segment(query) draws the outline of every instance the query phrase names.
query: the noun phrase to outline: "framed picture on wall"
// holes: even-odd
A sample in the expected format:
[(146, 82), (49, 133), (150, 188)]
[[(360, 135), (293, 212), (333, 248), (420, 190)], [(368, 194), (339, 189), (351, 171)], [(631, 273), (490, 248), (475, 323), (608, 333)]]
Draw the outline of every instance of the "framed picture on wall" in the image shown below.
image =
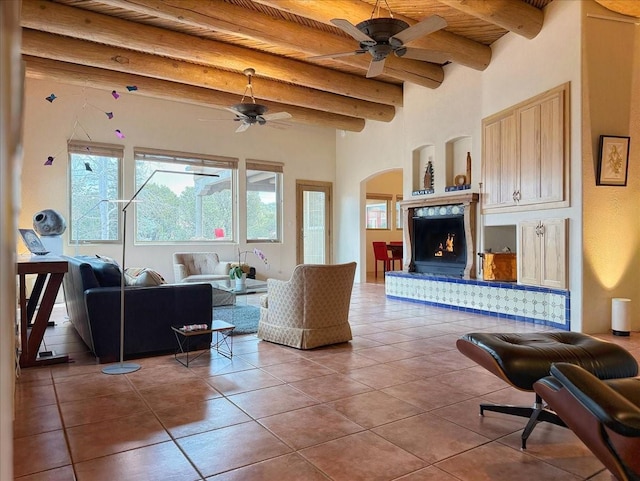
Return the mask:
[(599, 155), (597, 167), (597, 172), (596, 185), (611, 186), (626, 186), (627, 182), (628, 163), (629, 151), (630, 137), (619, 136), (601, 135), (599, 143)]

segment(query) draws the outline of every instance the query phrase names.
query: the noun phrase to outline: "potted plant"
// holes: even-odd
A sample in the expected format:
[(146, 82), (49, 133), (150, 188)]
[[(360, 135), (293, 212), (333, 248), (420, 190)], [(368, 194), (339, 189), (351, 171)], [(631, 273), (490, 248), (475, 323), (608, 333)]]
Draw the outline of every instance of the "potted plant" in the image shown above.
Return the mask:
[(231, 267), (229, 272), (229, 276), (231, 280), (235, 280), (236, 284), (236, 289), (240, 289), (244, 288), (245, 280), (246, 276), (240, 265)]

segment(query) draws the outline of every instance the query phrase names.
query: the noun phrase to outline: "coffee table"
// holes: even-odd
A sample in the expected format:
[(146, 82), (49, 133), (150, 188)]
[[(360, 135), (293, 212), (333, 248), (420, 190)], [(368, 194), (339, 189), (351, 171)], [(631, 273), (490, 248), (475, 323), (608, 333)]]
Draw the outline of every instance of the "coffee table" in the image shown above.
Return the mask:
[(262, 293), (267, 292), (267, 282), (259, 280), (251, 279), (245, 279), (245, 287), (241, 289), (237, 289), (235, 282), (231, 282), (227, 284), (225, 281), (219, 281), (215, 288), (229, 292), (239, 296), (251, 294)]

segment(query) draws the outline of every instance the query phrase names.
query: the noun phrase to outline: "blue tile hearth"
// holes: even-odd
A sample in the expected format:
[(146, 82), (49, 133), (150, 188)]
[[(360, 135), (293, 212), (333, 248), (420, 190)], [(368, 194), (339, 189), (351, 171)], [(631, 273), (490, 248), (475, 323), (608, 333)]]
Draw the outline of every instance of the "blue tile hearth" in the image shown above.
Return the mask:
[(570, 330), (570, 291), (534, 286), (527, 286), (514, 283), (488, 281), (394, 271), (386, 273), (385, 285), (386, 297), (434, 306), (506, 319), (545, 325), (564, 330)]

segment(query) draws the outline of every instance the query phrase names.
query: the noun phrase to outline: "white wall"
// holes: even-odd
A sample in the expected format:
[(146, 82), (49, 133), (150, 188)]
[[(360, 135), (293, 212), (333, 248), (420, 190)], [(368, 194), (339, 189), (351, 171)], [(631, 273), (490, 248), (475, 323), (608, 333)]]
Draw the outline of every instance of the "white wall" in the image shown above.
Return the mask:
[[(23, 172), (23, 209), (19, 221), (20, 227), (31, 227), (33, 214), (44, 208), (55, 208), (68, 218), (67, 186), (68, 182), (66, 144), (77, 120), (93, 141), (125, 145), (124, 193), (127, 198), (133, 196), (133, 147), (143, 147), (237, 157), (243, 170), (245, 158), (284, 162), (284, 240), (282, 244), (258, 244), (269, 260), (269, 269), (256, 259), (248, 259), (258, 270), (258, 277), (288, 278), (295, 265), (295, 179), (335, 182), (335, 130), (295, 125), (284, 130), (263, 126), (253, 126), (244, 133), (233, 133), (237, 126), (231, 114), (220, 110), (144, 97), (143, 86), (136, 93), (128, 93), (124, 86), (113, 86), (122, 96), (115, 101), (110, 92), (89, 88), (80, 88), (43, 80), (28, 80), (26, 84), (25, 129), (25, 158)], [(128, 220), (127, 265), (153, 267), (162, 273), (168, 281), (173, 282), (172, 253), (177, 250), (196, 251), (201, 250), (218, 252), (223, 259), (234, 259), (238, 244), (215, 244), (209, 243), (174, 246), (135, 246), (132, 239), (134, 215), (130, 213)], [(80, 246), (79, 254), (102, 254), (121, 259), (121, 246)], [(76, 128), (74, 139), (88, 140), (81, 128)], [(67, 243), (68, 230), (65, 234), (65, 253), (73, 254), (74, 248)], [(240, 182), (240, 207), (244, 206), (244, 183)], [(56, 156), (52, 166), (43, 166), (48, 155)], [(113, 132), (117, 127), (126, 135), (124, 139), (117, 138)], [(58, 98), (51, 103), (44, 99), (53, 92)], [(114, 119), (108, 120), (105, 111), (114, 111)], [(229, 119), (203, 123), (197, 119)], [(245, 224), (241, 222), (241, 232), (245, 232)]]
[[(509, 33), (492, 45), (493, 56), (490, 66), (482, 72), (457, 65), (445, 66), (445, 82), (437, 89), (433, 90), (410, 84), (405, 85), (404, 106), (391, 124), (368, 123), (362, 133), (337, 136), (338, 195), (355, 204), (361, 182), (377, 171), (401, 166), (404, 170), (404, 197), (410, 199), (413, 186), (412, 151), (424, 145), (434, 145), (434, 183), (437, 196), (456, 195), (444, 192), (446, 142), (464, 136), (471, 137), (472, 177), (472, 192), (478, 192), (481, 175), (481, 119), (565, 82), (571, 81), (571, 208), (485, 216), (485, 225), (513, 225), (524, 218), (567, 217), (571, 219), (569, 249), (572, 254), (570, 264), (570, 286), (572, 293), (572, 328), (581, 330), (581, 232), (579, 226), (581, 221), (580, 60), (580, 2), (552, 2), (545, 11), (545, 24), (540, 34), (531, 41)], [(352, 239), (361, 238), (359, 251), (363, 253), (361, 223), (354, 206), (342, 213), (338, 223), (343, 229), (340, 233), (342, 253), (355, 255), (357, 248)]]

